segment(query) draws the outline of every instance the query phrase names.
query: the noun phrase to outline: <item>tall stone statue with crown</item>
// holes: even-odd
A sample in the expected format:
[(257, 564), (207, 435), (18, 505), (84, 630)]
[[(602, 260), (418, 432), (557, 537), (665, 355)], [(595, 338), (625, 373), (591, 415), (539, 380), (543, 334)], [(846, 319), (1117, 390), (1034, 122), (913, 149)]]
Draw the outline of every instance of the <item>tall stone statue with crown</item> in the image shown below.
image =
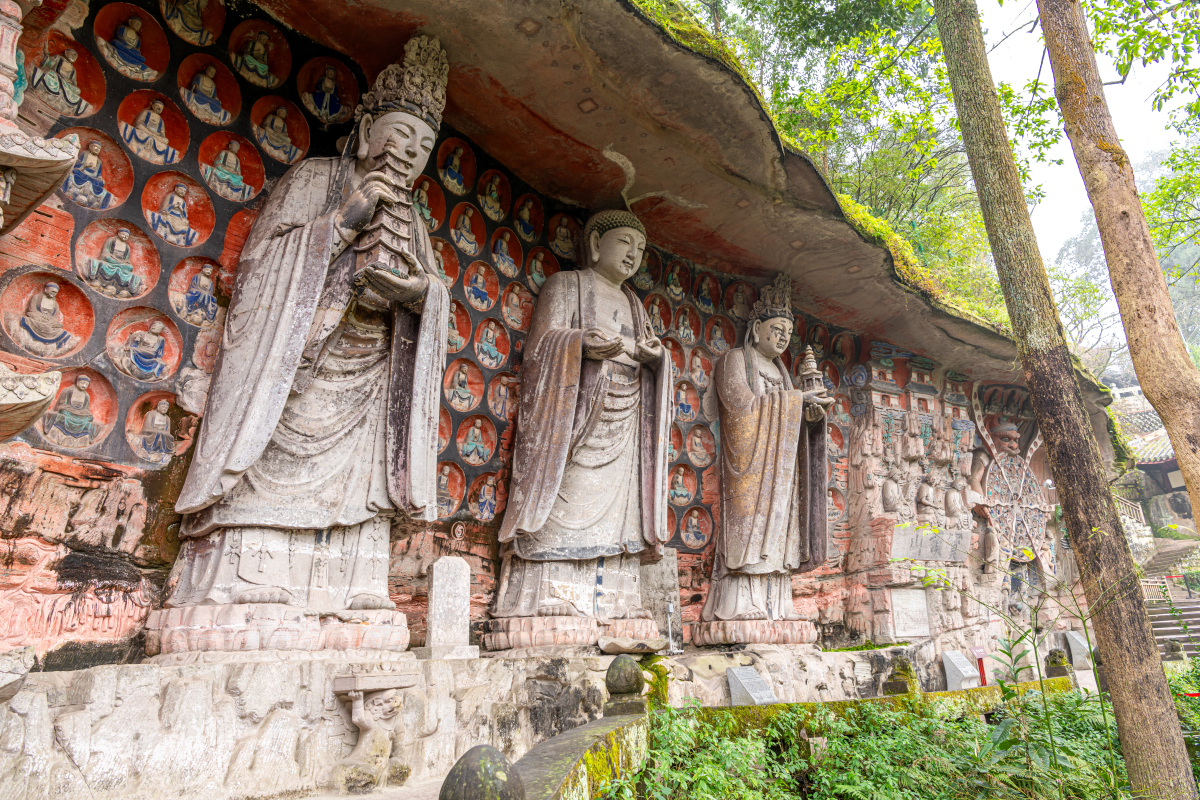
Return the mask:
[(357, 123), (341, 157), (309, 159), (291, 168), (272, 192), (243, 249), (220, 356), (192, 464), (175, 509), (185, 516), (179, 533), (184, 543), (169, 581), (167, 606), (151, 620), (147, 648), (152, 654), (203, 650), (407, 648), (409, 631), (387, 594), (390, 526), (397, 515), (430, 521), (436, 519), (437, 424), (449, 301), (425, 227), (414, 223), (411, 189), (433, 150), (446, 99), (448, 61), (437, 40), (419, 36), (406, 43), (404, 62), (386, 67), (355, 112)]
[(816, 641), (816, 627), (796, 612), (792, 591), (792, 574), (817, 569), (825, 563), (827, 548), (826, 429), (825, 410), (834, 400), (826, 395), (810, 349), (805, 353), (802, 388), (795, 388), (781, 356), (789, 344), (794, 324), (790, 279), (781, 274), (753, 306), (742, 346), (727, 352), (715, 365), (713, 383), (717, 393), (721, 435), (719, 520), (711, 587), (699, 621), (692, 626), (692, 641), (698, 645), (747, 643), (796, 644)]

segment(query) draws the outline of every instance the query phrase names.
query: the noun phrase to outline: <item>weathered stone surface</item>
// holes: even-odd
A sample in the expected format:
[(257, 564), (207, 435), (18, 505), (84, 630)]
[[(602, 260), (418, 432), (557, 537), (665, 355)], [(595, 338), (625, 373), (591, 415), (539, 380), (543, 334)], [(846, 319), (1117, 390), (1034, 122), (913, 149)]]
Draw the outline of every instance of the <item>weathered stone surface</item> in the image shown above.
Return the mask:
[(730, 620), (693, 623), (690, 627), (691, 642), (700, 646), (728, 644), (778, 644), (782, 645), (815, 643), (818, 638), (816, 626), (811, 622), (800, 620)]
[(663, 549), (663, 558), (649, 564), (643, 563), (640, 568), (641, 588), (643, 607), (650, 612), (654, 621), (663, 635), (670, 633), (670, 648), (677, 650), (682, 649), (684, 642), (684, 632), (681, 609), (678, 553), (676, 549), (668, 547)]
[(729, 682), (731, 706), (760, 705), (769, 705), (779, 702), (771, 688), (753, 667), (734, 667), (727, 670), (726, 674)]
[(1067, 631), (1064, 636), (1069, 659), (1076, 671), (1084, 671), (1092, 669), (1089, 650), (1085, 636), (1079, 631)]
[(958, 651), (943, 651), (941, 655), (944, 668), (946, 673), (947, 691), (956, 691), (967, 688), (974, 688), (980, 685), (979, 669), (971, 661)]
[(601, 796), (610, 781), (635, 772), (642, 767), (648, 754), (648, 720), (642, 716), (621, 716), (594, 721), (537, 746), (516, 763), (516, 768), (521, 776), (529, 800), (548, 800), (552, 798), (584, 798)]
[(0, 654), (0, 703), (6, 702), (16, 695), (22, 686), (27, 675), (35, 663), (36, 649), (31, 645), (11, 650)]
[(629, 655), (618, 655), (610, 664), (606, 673), (605, 682), (606, 688), (610, 694), (640, 694), (644, 686), (645, 680), (639, 663)]
[(436, 560), (430, 570), (430, 582), (429, 599), (426, 621), (426, 646), (415, 650), (418, 658), (448, 659), (478, 657), (478, 646), (468, 645), (470, 618), (470, 569), (466, 561), (459, 557), (448, 556)]
[(439, 800), (525, 800), (526, 795), (521, 776), (504, 754), (489, 745), (478, 745), (467, 752), (454, 765), (445, 779), (438, 796)]
[(669, 646), (669, 642), (666, 638), (644, 639), (636, 639), (628, 637), (616, 637), (602, 636), (598, 639), (597, 644), (602, 652), (613, 655), (622, 653), (637, 654), (647, 654), (666, 650)]

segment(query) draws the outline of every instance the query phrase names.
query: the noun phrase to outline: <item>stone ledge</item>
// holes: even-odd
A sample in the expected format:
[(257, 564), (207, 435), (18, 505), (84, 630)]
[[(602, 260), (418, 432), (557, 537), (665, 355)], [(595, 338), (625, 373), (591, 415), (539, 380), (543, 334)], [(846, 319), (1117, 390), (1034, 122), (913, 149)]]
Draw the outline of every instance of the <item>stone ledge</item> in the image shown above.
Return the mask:
[(646, 715), (599, 719), (558, 735), (536, 746), (515, 764), (525, 789), (525, 800), (579, 800), (598, 797), (612, 780), (640, 769), (647, 758), (649, 724)]

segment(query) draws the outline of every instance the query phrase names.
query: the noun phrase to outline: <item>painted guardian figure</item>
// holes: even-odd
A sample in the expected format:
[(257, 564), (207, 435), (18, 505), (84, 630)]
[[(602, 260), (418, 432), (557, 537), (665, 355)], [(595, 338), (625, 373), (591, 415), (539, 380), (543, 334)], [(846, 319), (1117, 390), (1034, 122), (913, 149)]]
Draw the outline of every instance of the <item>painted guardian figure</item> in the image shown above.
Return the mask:
[(312, 158), (292, 168), (272, 193), (246, 242), (195, 456), (176, 507), (185, 516), (180, 533), (184, 545), (173, 572), (168, 607), (237, 604), (285, 604), (313, 613), (394, 609), (387, 592), (390, 525), (397, 514), (431, 522), (437, 515), (438, 402), (450, 296), (438, 276), (429, 237), (422, 224), (411, 225), (404, 249), (389, 271), (359, 257), (372, 218), (394, 205), (396, 215), (413, 219), (411, 189), (432, 151), (444, 106), (448, 64), (438, 41), (420, 37), (406, 44), (404, 64), (385, 68), (357, 110), (357, 125), (341, 158)]
[(815, 640), (815, 629), (794, 611), (791, 574), (821, 567), (826, 557), (826, 435), (825, 408), (834, 402), (822, 389), (805, 392), (795, 388), (780, 357), (790, 342), (794, 321), (790, 303), (790, 278), (781, 274), (749, 311), (745, 343), (722, 356), (715, 365), (712, 383), (717, 393), (721, 435), (720, 515), (711, 587), (698, 624), (693, 625), (693, 641), (698, 645), (748, 643), (796, 644)]
[(588, 221), (583, 232), (582, 270), (556, 273), (547, 279), (534, 314), (522, 369), (527, 387), (519, 412), (512, 481), (500, 534), (502, 571), (485, 646), (494, 650), (542, 644), (592, 644), (600, 634), (640, 640), (656, 639), (659, 631), (640, 601), (639, 566), (644, 551), (659, 551), (671, 535), (666, 525), (668, 466), (666, 448), (671, 420), (670, 359), (634, 292), (624, 284), (640, 265), (647, 238), (643, 224), (628, 211), (602, 211)]

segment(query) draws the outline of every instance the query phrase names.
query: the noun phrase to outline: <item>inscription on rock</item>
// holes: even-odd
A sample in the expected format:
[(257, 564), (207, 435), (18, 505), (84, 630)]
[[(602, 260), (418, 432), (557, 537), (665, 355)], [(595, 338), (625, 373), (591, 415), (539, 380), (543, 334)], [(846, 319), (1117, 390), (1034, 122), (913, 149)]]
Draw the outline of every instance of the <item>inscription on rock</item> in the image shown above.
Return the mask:
[(891, 600), (894, 635), (900, 638), (911, 637), (924, 637), (930, 635), (929, 616), (926, 593), (923, 589), (891, 589)]
[(765, 705), (774, 704), (779, 702), (773, 690), (753, 667), (731, 667), (727, 671), (732, 706), (759, 705)]

